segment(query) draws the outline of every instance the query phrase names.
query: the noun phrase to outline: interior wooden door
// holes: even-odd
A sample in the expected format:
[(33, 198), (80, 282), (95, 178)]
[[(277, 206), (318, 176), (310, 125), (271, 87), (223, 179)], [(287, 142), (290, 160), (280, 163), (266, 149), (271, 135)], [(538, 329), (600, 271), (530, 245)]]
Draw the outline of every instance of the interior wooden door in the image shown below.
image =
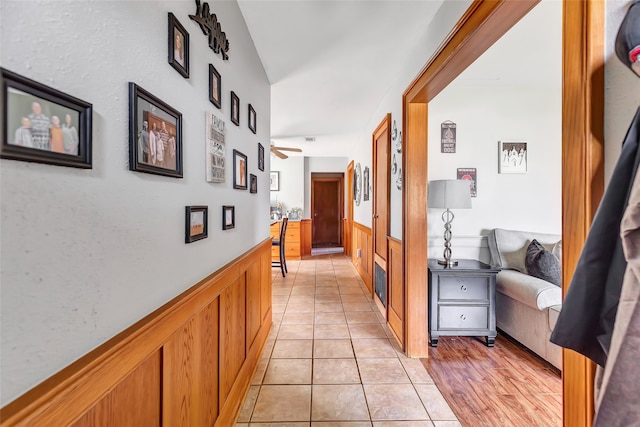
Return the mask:
[(382, 313), (386, 316), (388, 288), (387, 282), (387, 258), (388, 244), (387, 237), (389, 233), (390, 191), (390, 174), (389, 168), (391, 115), (388, 113), (373, 133), (373, 188), (372, 231), (372, 243), (374, 255), (374, 297)]
[(344, 244), (344, 253), (348, 256), (352, 255), (353, 215), (354, 204), (353, 193), (353, 184), (354, 164), (353, 160), (347, 165), (346, 180), (346, 213), (343, 232), (344, 238), (343, 242)]
[(343, 199), (342, 195), (343, 179), (342, 175), (331, 177), (319, 177), (312, 175), (312, 213), (313, 217), (312, 232), (312, 247), (338, 247), (342, 246), (342, 233)]

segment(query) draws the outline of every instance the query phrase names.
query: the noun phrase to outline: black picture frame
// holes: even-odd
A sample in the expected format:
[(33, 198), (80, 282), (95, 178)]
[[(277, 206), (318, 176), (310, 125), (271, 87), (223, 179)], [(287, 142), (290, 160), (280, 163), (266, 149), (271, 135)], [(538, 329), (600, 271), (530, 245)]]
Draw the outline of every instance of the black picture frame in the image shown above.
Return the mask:
[(185, 78), (189, 78), (189, 34), (179, 21), (172, 13), (168, 13), (168, 63)]
[(254, 193), (253, 194), (257, 193), (257, 176), (253, 174), (250, 174), (250, 193)]
[(235, 228), (235, 206), (222, 206), (222, 229), (227, 230)]
[(258, 143), (258, 168), (260, 171), (264, 171), (264, 146), (260, 143)]
[(231, 91), (230, 102), (231, 102), (230, 107), (230, 116), (231, 122), (238, 126), (240, 122), (240, 102), (239, 98), (234, 91)]
[(257, 122), (256, 112), (254, 108), (253, 108), (251, 104), (248, 104), (248, 127), (252, 132), (252, 133), (256, 134), (257, 130), (256, 129), (256, 120)]
[[(182, 114), (178, 111), (133, 82), (129, 82), (129, 169), (135, 171), (178, 178), (183, 178), (182, 131)], [(158, 137), (162, 141), (162, 145), (158, 143)], [(162, 147), (162, 154), (157, 150)]]
[(233, 152), (233, 188), (236, 189), (246, 190), (248, 186), (247, 183), (247, 156), (239, 151), (234, 149)]
[(204, 239), (208, 237), (208, 206), (185, 206), (185, 243), (191, 243), (195, 241)]
[[(88, 169), (92, 169), (92, 104), (3, 68), (0, 68), (1, 105), (0, 126), (2, 133), (2, 142), (0, 148), (0, 158)], [(59, 124), (52, 128), (54, 119)]]
[(221, 98), (222, 93), (221, 90), (221, 75), (213, 65), (209, 63), (209, 99), (211, 103), (219, 109), (223, 108), (222, 107)]

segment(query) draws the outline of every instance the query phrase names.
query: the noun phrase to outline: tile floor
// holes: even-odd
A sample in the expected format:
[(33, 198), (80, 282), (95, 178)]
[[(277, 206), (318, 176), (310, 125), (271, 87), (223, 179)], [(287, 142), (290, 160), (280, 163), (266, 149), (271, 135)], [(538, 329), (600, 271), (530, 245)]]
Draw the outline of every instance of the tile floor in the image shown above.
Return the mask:
[(348, 258), (340, 254), (320, 256), (301, 261), (288, 261), (289, 274), (283, 279), (279, 269), (273, 269), (273, 327), (236, 426), (241, 427), (443, 427), (457, 427), (461, 426), (419, 359), (410, 359), (404, 356), (373, 302), (366, 294), (366, 289)]

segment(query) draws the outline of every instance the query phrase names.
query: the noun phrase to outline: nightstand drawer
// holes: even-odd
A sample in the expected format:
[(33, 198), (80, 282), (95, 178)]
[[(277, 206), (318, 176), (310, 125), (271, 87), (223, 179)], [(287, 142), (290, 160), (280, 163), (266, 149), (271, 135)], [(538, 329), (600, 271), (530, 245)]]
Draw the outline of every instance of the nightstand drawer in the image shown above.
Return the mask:
[(455, 300), (474, 301), (488, 301), (490, 297), (490, 277), (477, 277), (459, 276), (455, 277), (449, 276), (440, 276), (438, 280), (438, 297), (439, 301)]
[(478, 329), (487, 330), (489, 327), (489, 306), (443, 306), (439, 306), (438, 321), (438, 329), (442, 330), (451, 329), (463, 329), (461, 330)]

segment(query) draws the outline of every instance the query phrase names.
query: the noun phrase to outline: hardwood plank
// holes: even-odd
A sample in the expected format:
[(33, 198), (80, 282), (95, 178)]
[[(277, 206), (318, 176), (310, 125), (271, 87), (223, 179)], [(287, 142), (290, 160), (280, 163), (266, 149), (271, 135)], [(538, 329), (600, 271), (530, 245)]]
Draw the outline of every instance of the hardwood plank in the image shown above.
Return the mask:
[(511, 427), (516, 426), (562, 426), (562, 382), (558, 370), (515, 341), (499, 332), (494, 348), (489, 348), (484, 345), (484, 341), (477, 337), (441, 337), (437, 348), (432, 348), (430, 358), (421, 360), (463, 426)]

